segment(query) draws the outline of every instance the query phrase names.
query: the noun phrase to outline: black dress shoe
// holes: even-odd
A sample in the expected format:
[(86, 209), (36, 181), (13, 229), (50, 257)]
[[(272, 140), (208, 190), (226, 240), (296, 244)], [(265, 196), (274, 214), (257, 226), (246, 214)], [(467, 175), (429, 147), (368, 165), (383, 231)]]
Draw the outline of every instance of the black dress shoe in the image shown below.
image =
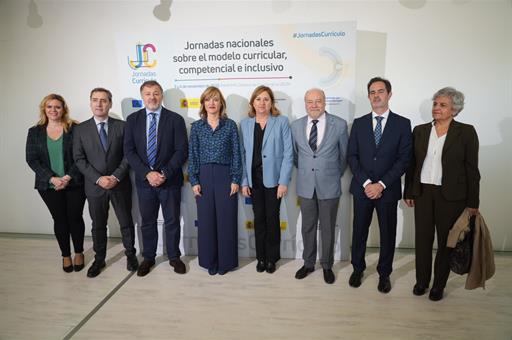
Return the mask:
[(416, 285), (415, 283), (413, 290), (413, 294), (417, 296), (421, 296), (425, 294), (427, 289), (426, 287), (421, 285), (417, 283)]
[(303, 279), (307, 276), (314, 271), (314, 268), (309, 268), (305, 266), (303, 266), (296, 272), (295, 277), (297, 279)]
[(174, 272), (178, 273), (179, 274), (185, 274), (186, 272), (186, 267), (184, 263), (178, 258), (177, 259), (169, 260), (169, 262), (170, 266), (174, 268)]
[(358, 272), (354, 271), (351, 275), (349, 279), (349, 284), (350, 286), (355, 288), (360, 287), (362, 278), (363, 276), (363, 272)]
[(137, 272), (137, 276), (138, 276), (142, 277), (147, 275), (150, 271), (152, 266), (154, 266), (155, 262), (156, 261), (146, 260), (144, 259), (138, 268)]
[(81, 257), (82, 263), (80, 264), (74, 264), (73, 267), (74, 271), (77, 272), (81, 271), (84, 267), (84, 255), (82, 254), (79, 254), (75, 255), (75, 262), (77, 258), (77, 257)]
[(212, 268), (208, 269), (209, 276), (210, 275), (212, 276), (217, 274), (218, 273), (217, 268)]
[(433, 287), (430, 291), (429, 295), (429, 299), (433, 301), (438, 301), (442, 299), (443, 297), (443, 293), (444, 289), (435, 288)]
[(134, 255), (129, 255), (131, 256), (127, 256), (127, 262), (126, 267), (128, 271), (133, 272), (138, 270), (139, 265), (137, 257)]
[(268, 262), (266, 268), (266, 272), (270, 274), (274, 273), (276, 269), (276, 264), (273, 262)]
[(266, 267), (265, 261), (261, 260), (260, 259), (257, 263), (256, 269), (258, 273), (259, 271), (260, 273), (265, 271)]
[(62, 268), (64, 272), (69, 273), (73, 271), (74, 267), (72, 263), (68, 266), (64, 266), (64, 257), (63, 260), (63, 264)]
[(219, 270), (218, 273), (220, 275), (224, 275), (229, 271), (223, 270)]
[(378, 287), (378, 291), (386, 294), (390, 292), (392, 287), (391, 288), (391, 283), (389, 277), (380, 277), (379, 280)]
[(323, 272), (324, 280), (327, 284), (331, 284), (335, 282), (335, 276), (332, 270), (333, 269), (323, 269)]
[(90, 268), (88, 269), (87, 273), (87, 277), (92, 278), (96, 277), (97, 276), (101, 273), (101, 269), (105, 267), (105, 262), (103, 261), (94, 261)]

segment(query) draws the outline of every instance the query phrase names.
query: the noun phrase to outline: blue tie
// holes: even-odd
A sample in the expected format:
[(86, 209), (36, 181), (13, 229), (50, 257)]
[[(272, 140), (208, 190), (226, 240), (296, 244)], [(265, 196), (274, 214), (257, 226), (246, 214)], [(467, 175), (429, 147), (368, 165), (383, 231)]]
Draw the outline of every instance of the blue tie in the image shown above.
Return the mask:
[(315, 152), (317, 149), (317, 140), (318, 134), (317, 125), (318, 121), (319, 120), (316, 119), (312, 120), (313, 125), (310, 132), (309, 140), (308, 142), (313, 152)]
[(151, 114), (150, 112), (151, 118), (148, 134), (147, 153), (147, 155), (149, 164), (151, 168), (153, 168), (155, 164), (156, 158), (156, 145), (157, 147), (156, 138), (156, 125), (157, 127), (156, 120), (156, 113), (152, 112)]
[(99, 134), (101, 143), (104, 150), (105, 151), (107, 151), (108, 145), (108, 139), (107, 134), (105, 128), (105, 122), (100, 122), (100, 129)]
[(378, 146), (380, 142), (382, 135), (382, 121), (384, 118), (385, 117), (378, 116), (374, 118), (377, 120), (377, 123), (374, 131), (375, 143)]

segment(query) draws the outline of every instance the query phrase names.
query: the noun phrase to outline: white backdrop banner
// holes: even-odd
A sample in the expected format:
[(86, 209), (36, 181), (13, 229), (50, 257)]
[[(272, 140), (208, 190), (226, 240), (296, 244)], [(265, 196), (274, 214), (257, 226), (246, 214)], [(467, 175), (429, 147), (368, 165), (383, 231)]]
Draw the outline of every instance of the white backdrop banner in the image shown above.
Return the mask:
[[(185, 28), (171, 35), (140, 31), (136, 36), (127, 34), (117, 36), (116, 42), (119, 59), (126, 61), (119, 64), (119, 79), (121, 92), (128, 96), (122, 100), (123, 118), (144, 106), (140, 100), (139, 87), (146, 80), (157, 80), (164, 89), (164, 106), (183, 116), (189, 129), (192, 122), (198, 119), (199, 98), (205, 88), (212, 85), (220, 88), (226, 98), (228, 116), (238, 122), (247, 116), (249, 98), (255, 87), (263, 84), (273, 88), (279, 110), (292, 121), (306, 114), (303, 99), (305, 91), (313, 87), (321, 88), (326, 92), (327, 111), (348, 120), (353, 116), (354, 105), (356, 26), (355, 22), (335, 22), (329, 23), (211, 28)], [(282, 258), (300, 258), (302, 254), (301, 219), (295, 191), (295, 172), (288, 193), (281, 205), (281, 227), (282, 233), (281, 254)], [(190, 185), (187, 181), (182, 190), (182, 251), (186, 254), (197, 254), (196, 207)], [(239, 195), (239, 257), (255, 257), (252, 202)], [(340, 202), (337, 224), (336, 259), (347, 259), (349, 252), (350, 203), (348, 191), (348, 177), (344, 176), (342, 185), (344, 193)], [(134, 200), (134, 215), (138, 217), (138, 206)], [(164, 252), (160, 233), (159, 252)], [(158, 224), (161, 231), (162, 219)]]

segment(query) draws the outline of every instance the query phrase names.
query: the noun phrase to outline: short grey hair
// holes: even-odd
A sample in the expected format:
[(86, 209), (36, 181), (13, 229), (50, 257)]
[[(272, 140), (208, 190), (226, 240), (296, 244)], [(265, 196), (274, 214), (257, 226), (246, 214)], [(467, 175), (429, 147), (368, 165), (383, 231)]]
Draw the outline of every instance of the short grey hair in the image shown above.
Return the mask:
[(305, 93), (304, 98), (305, 100), (306, 98), (309, 93), (317, 91), (320, 92), (323, 97), (324, 101), (326, 100), (325, 92), (322, 89), (318, 88), (312, 88), (308, 89)]
[(445, 97), (449, 97), (452, 101), (452, 105), (455, 111), (454, 117), (456, 116), (463, 110), (465, 97), (463, 93), (459, 91), (452, 87), (446, 87), (439, 90), (433, 95), (432, 100), (435, 100), (436, 98), (444, 96)]

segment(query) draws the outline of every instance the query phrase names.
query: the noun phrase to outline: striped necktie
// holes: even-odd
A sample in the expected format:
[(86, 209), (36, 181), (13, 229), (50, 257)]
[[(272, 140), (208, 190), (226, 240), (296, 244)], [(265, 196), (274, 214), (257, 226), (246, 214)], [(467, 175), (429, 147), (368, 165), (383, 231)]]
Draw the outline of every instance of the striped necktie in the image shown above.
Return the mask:
[(106, 150), (107, 152), (108, 144), (108, 139), (107, 134), (105, 128), (105, 122), (100, 122), (100, 132), (99, 130), (100, 141), (105, 152)]
[(318, 121), (319, 120), (315, 119), (313, 120), (312, 121), (313, 125), (310, 132), (309, 140), (309, 144), (313, 152), (314, 150), (314, 153), (317, 149), (317, 142), (318, 134), (317, 125)]
[(147, 146), (147, 155), (149, 164), (151, 168), (153, 168), (155, 164), (156, 160), (156, 155), (157, 145), (156, 134), (157, 126), (156, 113), (152, 112), (150, 113), (151, 119), (148, 134), (147, 141), (148, 139)]
[(378, 146), (380, 142), (382, 135), (382, 121), (384, 118), (385, 117), (378, 116), (374, 118), (377, 120), (377, 121), (374, 132), (375, 144)]

